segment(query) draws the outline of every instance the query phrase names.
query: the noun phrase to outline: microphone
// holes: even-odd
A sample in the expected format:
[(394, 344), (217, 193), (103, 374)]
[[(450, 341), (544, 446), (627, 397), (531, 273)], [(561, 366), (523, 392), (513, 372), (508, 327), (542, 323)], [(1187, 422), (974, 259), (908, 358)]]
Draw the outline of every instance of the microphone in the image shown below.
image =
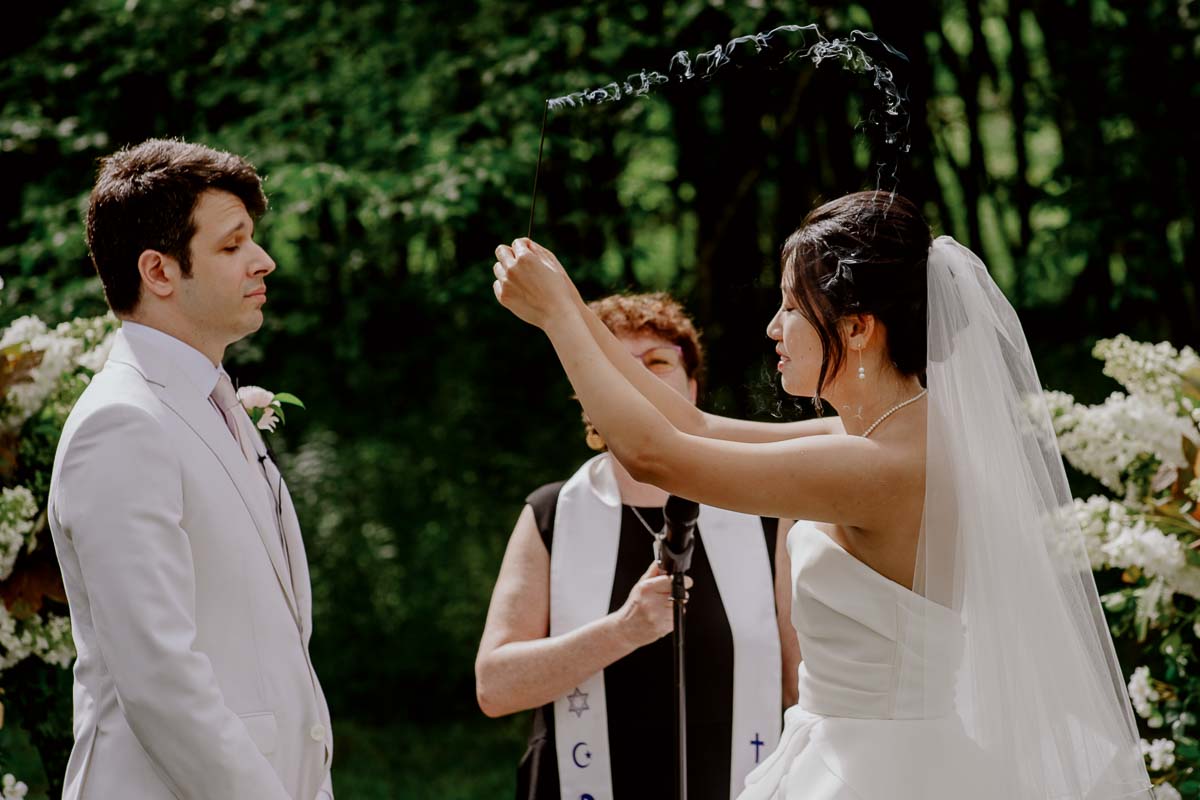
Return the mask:
[(685, 672), (685, 628), (687, 593), (685, 572), (689, 569), (695, 543), (695, 533), (699, 511), (698, 503), (681, 497), (670, 495), (663, 508), (665, 534), (660, 552), (660, 563), (665, 572), (671, 575), (671, 591), (673, 618), (673, 706), (675, 713), (673, 748), (676, 765), (676, 796), (681, 799), (687, 797), (687, 706)]
[(699, 511), (698, 503), (678, 496), (670, 495), (664, 507), (664, 519), (666, 532), (661, 551), (661, 558), (664, 570), (669, 574), (684, 573), (689, 569), (694, 548), (694, 537)]

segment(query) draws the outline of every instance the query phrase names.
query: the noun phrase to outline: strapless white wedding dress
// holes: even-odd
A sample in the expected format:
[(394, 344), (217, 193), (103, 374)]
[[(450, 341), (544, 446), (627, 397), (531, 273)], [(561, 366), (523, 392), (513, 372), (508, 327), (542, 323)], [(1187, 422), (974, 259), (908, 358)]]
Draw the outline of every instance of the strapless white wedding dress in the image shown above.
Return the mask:
[[(747, 778), (741, 800), (1010, 800), (1021, 797), (1008, 773), (987, 761), (963, 730), (954, 711), (952, 674), (961, 660), (963, 630), (959, 616), (896, 583), (855, 558), (811, 522), (800, 521), (787, 534), (793, 585), (792, 621), (798, 635), (803, 660), (798, 671), (799, 701), (784, 714), (784, 727), (779, 745)], [(945, 669), (944, 693), (934, 698), (919, 689), (916, 679), (926, 680), (939, 669)], [(909, 648), (913, 627), (918, 619), (926, 635), (922, 647)]]

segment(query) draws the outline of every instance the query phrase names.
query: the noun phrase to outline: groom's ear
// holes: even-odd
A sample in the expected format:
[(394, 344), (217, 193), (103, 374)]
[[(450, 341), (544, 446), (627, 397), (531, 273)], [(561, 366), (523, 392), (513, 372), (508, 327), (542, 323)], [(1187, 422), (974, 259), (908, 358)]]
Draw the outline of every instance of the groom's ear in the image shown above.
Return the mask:
[(175, 289), (175, 284), (182, 276), (182, 272), (176, 259), (153, 249), (148, 249), (143, 251), (139, 257), (137, 266), (142, 280), (143, 290), (161, 299), (165, 299), (173, 294)]

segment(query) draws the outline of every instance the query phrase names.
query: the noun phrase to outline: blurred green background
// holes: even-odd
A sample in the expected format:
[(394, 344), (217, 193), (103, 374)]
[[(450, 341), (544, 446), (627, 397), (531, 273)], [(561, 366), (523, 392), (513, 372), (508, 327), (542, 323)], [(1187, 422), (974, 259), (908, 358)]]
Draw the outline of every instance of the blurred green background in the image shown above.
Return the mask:
[[(648, 68), (663, 70), (676, 49), (696, 50), (784, 23), (819, 23), (830, 37), (872, 29), (912, 60), (896, 77), (911, 99), (911, 153), (899, 170), (899, 189), (921, 204), (935, 227), (978, 250), (1022, 315), (1046, 384), (1097, 402), (1112, 388), (1088, 354), (1095, 339), (1117, 333), (1196, 345), (1200, 323), (1195, 117), (1200, 109), (1200, 5), (1192, 0), (991, 0), (839, 3), (765, 2), (432, 3), (212, 0), (50, 0), (28, 7), (0, 40), (0, 325), (28, 312), (53, 322), (105, 310), (87, 255), (81, 221), (98, 156), (152, 136), (179, 136), (245, 155), (265, 174), (272, 205), (258, 236), (278, 263), (264, 330), (230, 350), (226, 361), (240, 381), (295, 392), (308, 404), (273, 438), (301, 512), (314, 582), (314, 657), (333, 710), (337, 739), (334, 779), (339, 799), (508, 797), (527, 720), (486, 720), (474, 704), (473, 659), (500, 557), (524, 496), (541, 483), (564, 478), (588, 454), (569, 389), (544, 339), (499, 309), (490, 293), (492, 248), (525, 233), (544, 100)], [(740, 416), (798, 413), (772, 383), (765, 326), (778, 299), (778, 247), (809, 209), (823, 199), (874, 185), (871, 149), (858, 124), (878, 101), (866, 77), (796, 64), (774, 72), (743, 74), (622, 104), (551, 114), (533, 235), (558, 253), (589, 296), (635, 287), (672, 289), (704, 329), (709, 355), (707, 407)]]

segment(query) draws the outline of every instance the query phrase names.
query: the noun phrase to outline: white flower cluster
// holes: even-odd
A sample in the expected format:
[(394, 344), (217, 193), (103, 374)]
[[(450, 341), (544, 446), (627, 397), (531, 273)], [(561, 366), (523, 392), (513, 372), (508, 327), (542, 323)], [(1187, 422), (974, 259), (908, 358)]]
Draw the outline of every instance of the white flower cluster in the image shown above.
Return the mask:
[(1200, 356), (1190, 347), (1185, 347), (1180, 352), (1167, 341), (1155, 344), (1136, 342), (1126, 335), (1122, 334), (1114, 338), (1099, 341), (1093, 349), (1093, 355), (1104, 360), (1104, 374), (1117, 380), (1133, 395), (1141, 396), (1167, 407), (1174, 407), (1180, 402), (1177, 394), (1179, 376), (1200, 368)]
[(34, 520), (38, 513), (38, 505), (31, 491), (23, 486), (0, 489), (0, 580), (6, 579), (11, 573), (15, 561), (23, 546), (29, 545), (29, 535), (34, 531), (35, 524)]
[(100, 371), (107, 359), (115, 340), (115, 333), (117, 326), (117, 320), (111, 312), (105, 316), (75, 320), (64, 326), (59, 326), (60, 331), (64, 329), (81, 342), (81, 352), (77, 359), (77, 364), (93, 373)]
[[(1200, 385), (1200, 356), (1188, 346), (1179, 351), (1168, 343), (1142, 344), (1123, 335), (1098, 342), (1092, 354), (1104, 360), (1104, 374), (1118, 381), (1128, 393), (1115, 392), (1101, 405), (1078, 404), (1070, 394), (1045, 392), (1043, 399), (1064, 457), (1077, 469), (1097, 479), (1119, 499), (1098, 496), (1074, 501), (1072, 512), (1083, 534), (1085, 548), (1093, 569), (1126, 569), (1125, 580), (1136, 585), (1104, 596), (1103, 603), (1108, 612), (1125, 613), (1132, 598), (1140, 643), (1151, 627), (1166, 637), (1181, 614), (1172, 601), (1175, 593), (1200, 598), (1200, 568), (1189, 562), (1191, 537), (1176, 528), (1186, 524), (1191, 502), (1200, 502), (1200, 479), (1188, 481), (1180, 497), (1179, 475), (1190, 467), (1184, 440), (1200, 445), (1200, 409), (1195, 388)], [(1196, 720), (1192, 712), (1175, 713), (1177, 687), (1153, 679), (1148, 666), (1138, 666), (1126, 686), (1134, 709), (1152, 730), (1169, 725), (1178, 737)], [(1163, 773), (1176, 765), (1176, 744), (1170, 737), (1139, 742), (1149, 770)], [(1182, 665), (1191, 658), (1190, 644), (1181, 651), (1175, 639), (1161, 642), (1161, 653)], [(1153, 793), (1158, 800), (1181, 800), (1180, 792), (1168, 781), (1160, 779)], [(1200, 618), (1184, 617), (1200, 638)]]
[(1168, 769), (1175, 764), (1175, 742), (1167, 739), (1156, 739), (1151, 743), (1142, 738), (1140, 745), (1143, 756), (1149, 758), (1149, 766), (1152, 771), (1159, 771)]
[(1075, 468), (1094, 477), (1115, 493), (1125, 495), (1138, 487), (1125, 485), (1125, 472), (1140, 455), (1153, 455), (1164, 468), (1176, 470), (1188, 466), (1181, 447), (1184, 436), (1200, 444), (1200, 434), (1195, 423), (1171, 412), (1145, 396), (1114, 393), (1102, 405), (1092, 406), (1077, 403), (1070, 394), (1052, 391), (1044, 393), (1062, 453)]
[(0, 602), (0, 672), (32, 655), (50, 664), (65, 668), (70, 665), (75, 656), (69, 617), (52, 615), (45, 619), (36, 615), (30, 618), (19, 620), (11, 616), (4, 604)]
[(1178, 790), (1170, 783), (1165, 781), (1154, 787), (1154, 796), (1155, 800), (1182, 800), (1182, 797)]
[(1153, 715), (1155, 710), (1152, 704), (1161, 699), (1158, 691), (1154, 689), (1150, 682), (1149, 668), (1141, 666), (1136, 668), (1128, 683), (1128, 691), (1135, 710), (1139, 716), (1148, 719)]
[(0, 781), (0, 797), (3, 800), (22, 800), (26, 796), (28, 789), (27, 785), (23, 782), (19, 781), (10, 773), (6, 773)]
[(43, 353), (41, 362), (30, 374), (31, 381), (22, 382), (10, 387), (0, 413), (0, 424), (14, 430), (39, 409), (55, 387), (62, 374), (74, 363), (79, 354), (80, 345), (78, 341), (48, 329), (44, 322), (34, 316), (26, 316), (16, 319), (5, 331), (0, 340), (0, 350), (12, 345), (23, 345), (23, 350)]
[(1122, 504), (1101, 496), (1092, 496), (1086, 500), (1074, 499), (1074, 512), (1083, 535), (1089, 558), (1094, 569), (1137, 567), (1149, 576), (1162, 579), (1170, 591), (1200, 598), (1200, 568), (1187, 563), (1184, 543), (1178, 538), (1165, 533)]
[(39, 318), (32, 316), (21, 317), (10, 324), (0, 336), (0, 350), (19, 344), (24, 352), (42, 352), (41, 363), (30, 372), (30, 380), (10, 386), (5, 397), (0, 399), (0, 427), (15, 430), (40, 408), (56, 387), (64, 373), (77, 367), (84, 367), (94, 372), (99, 369), (107, 358), (112, 342), (111, 332), (115, 325), (115, 319), (110, 316), (65, 322), (51, 330)]

